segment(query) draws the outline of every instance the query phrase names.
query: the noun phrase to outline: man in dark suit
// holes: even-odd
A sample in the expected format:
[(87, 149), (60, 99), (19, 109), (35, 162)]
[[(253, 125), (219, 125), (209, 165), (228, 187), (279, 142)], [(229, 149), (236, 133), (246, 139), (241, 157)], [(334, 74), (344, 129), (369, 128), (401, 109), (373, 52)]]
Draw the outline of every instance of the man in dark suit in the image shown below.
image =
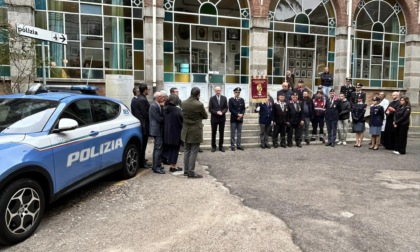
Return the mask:
[(211, 142), (212, 148), (212, 152), (215, 152), (217, 147), (216, 144), (216, 138), (217, 128), (219, 125), (219, 149), (221, 152), (225, 152), (223, 145), (224, 135), (224, 131), (226, 119), (226, 115), (225, 115), (228, 110), (228, 105), (226, 96), (221, 95), (221, 87), (217, 86), (214, 89), (215, 95), (210, 98), (209, 105), (209, 111), (211, 114), (211, 119), (212, 137)]
[(154, 140), (153, 159), (153, 164), (152, 168), (154, 173), (165, 174), (161, 165), (161, 161), (163, 148), (163, 121), (164, 123), (163, 113), (162, 109), (164, 101), (164, 97), (161, 92), (154, 92), (154, 100), (150, 106), (149, 110), (150, 124), (150, 131), (149, 136), (153, 136)]
[(289, 113), (289, 122), (287, 142), (288, 142), (288, 147), (292, 147), (292, 141), (293, 131), (294, 133), (294, 138), (297, 146), (300, 148), (302, 147), (301, 140), (302, 142), (302, 128), (304, 124), (304, 118), (302, 106), (302, 103), (298, 101), (298, 96), (297, 92), (292, 94), (292, 99), (288, 105)]
[(139, 159), (140, 167), (145, 168), (151, 168), (146, 164), (145, 153), (146, 149), (148, 140), (149, 132), (149, 111), (150, 105), (147, 99), (148, 91), (149, 90), (146, 84), (140, 84), (139, 86), (134, 88), (133, 92), (136, 97), (132, 99), (131, 107), (133, 115), (139, 120), (141, 124), (143, 140), (141, 144), (141, 147)]
[(277, 92), (277, 97), (281, 94), (283, 94), (285, 97), (285, 102), (288, 103), (290, 102), (292, 93), (293, 93), (292, 90), (289, 89), (289, 85), (288, 82), (283, 82), (282, 85), (282, 89), (278, 91)]
[(199, 101), (200, 93), (200, 89), (194, 86), (191, 91), (191, 96), (186, 100), (182, 103), (183, 109), (183, 124), (181, 134), (181, 140), (185, 143), (184, 164), (184, 176), (188, 176), (188, 178), (201, 178), (204, 176), (195, 173), (195, 165), (200, 144), (203, 140), (203, 125), (202, 120), (208, 118), (208, 115), (204, 108), (204, 105)]
[(328, 137), (328, 141), (325, 146), (328, 146), (335, 147), (335, 143), (336, 139), (337, 129), (339, 118), (339, 101), (335, 95), (335, 90), (331, 88), (330, 92), (330, 96), (326, 104), (325, 119), (327, 126)]
[(356, 91), (355, 87), (352, 84), (352, 79), (348, 77), (347, 76), (345, 85), (341, 86), (340, 91), (341, 94), (342, 92), (349, 103), (351, 100), (352, 93)]
[(287, 124), (289, 120), (289, 115), (287, 103), (285, 102), (285, 98), (284, 94), (280, 94), (278, 97), (277, 102), (274, 103), (273, 108), (273, 123), (274, 127), (273, 136), (273, 146), (274, 148), (278, 148), (278, 136), (280, 132), (280, 146), (284, 148), (286, 148), (286, 132)]
[(267, 94), (267, 98), (264, 102), (258, 103), (257, 102), (255, 112), (259, 113), (260, 136), (261, 148), (263, 149), (267, 148), (269, 149), (271, 148), (269, 144), (268, 145), (268, 140), (269, 132), (271, 128), (273, 120), (273, 106), (274, 102), (272, 98), (269, 94)]
[(296, 92), (298, 95), (298, 101), (303, 101), (303, 92), (305, 91), (309, 92), (309, 90), (304, 86), (304, 82), (301, 78), (298, 82), (297, 88), (296, 88), (294, 92)]
[[(243, 119), (245, 112), (245, 102), (243, 98), (239, 97), (241, 91), (241, 87), (238, 87), (233, 90), (234, 92), (234, 97), (229, 98), (229, 110), (231, 114), (230, 122), (231, 126), (231, 150), (235, 152), (235, 141), (236, 143), (236, 148), (243, 151), (244, 150), (241, 144), (241, 135), (242, 129)], [(235, 134), (236, 136), (236, 142), (235, 139)]]

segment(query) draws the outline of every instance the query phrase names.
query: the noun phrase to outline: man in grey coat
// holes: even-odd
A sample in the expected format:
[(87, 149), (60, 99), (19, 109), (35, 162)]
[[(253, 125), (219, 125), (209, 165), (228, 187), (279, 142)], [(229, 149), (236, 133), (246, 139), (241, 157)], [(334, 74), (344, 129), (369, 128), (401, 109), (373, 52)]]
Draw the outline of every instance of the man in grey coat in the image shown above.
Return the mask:
[(200, 144), (203, 140), (203, 125), (202, 120), (208, 118), (208, 114), (205, 110), (203, 103), (199, 102), (200, 94), (200, 89), (194, 86), (191, 91), (190, 97), (182, 103), (183, 121), (181, 136), (182, 141), (185, 143), (184, 162), (184, 175), (190, 178), (201, 178), (204, 176), (195, 173), (195, 165)]
[(152, 168), (154, 173), (161, 174), (165, 174), (161, 165), (161, 160), (163, 148), (163, 126), (164, 120), (162, 108), (164, 101), (164, 97), (161, 92), (154, 92), (154, 100), (151, 104), (149, 110), (149, 121), (150, 119), (149, 135), (153, 137), (154, 139), (153, 160), (153, 164)]

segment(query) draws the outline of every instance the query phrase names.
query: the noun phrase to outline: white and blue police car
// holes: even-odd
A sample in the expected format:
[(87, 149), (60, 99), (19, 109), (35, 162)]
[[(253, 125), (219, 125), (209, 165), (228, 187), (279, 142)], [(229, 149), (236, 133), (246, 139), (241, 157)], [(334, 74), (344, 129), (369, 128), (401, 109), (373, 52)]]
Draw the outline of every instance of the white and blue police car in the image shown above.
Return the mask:
[[(28, 94), (16, 94), (0, 96), (0, 243), (7, 244), (12, 244), (20, 242), (29, 237), (38, 226), (42, 218), (45, 206), (65, 194), (102, 176), (115, 172), (119, 172), (122, 178), (128, 179), (135, 176), (139, 167), (139, 155), (142, 139), (140, 123), (123, 103), (114, 99), (95, 95), (95, 88), (88, 86), (82, 86), (74, 87), (65, 92), (50, 92), (37, 86)], [(80, 92), (88, 94), (78, 94)]]

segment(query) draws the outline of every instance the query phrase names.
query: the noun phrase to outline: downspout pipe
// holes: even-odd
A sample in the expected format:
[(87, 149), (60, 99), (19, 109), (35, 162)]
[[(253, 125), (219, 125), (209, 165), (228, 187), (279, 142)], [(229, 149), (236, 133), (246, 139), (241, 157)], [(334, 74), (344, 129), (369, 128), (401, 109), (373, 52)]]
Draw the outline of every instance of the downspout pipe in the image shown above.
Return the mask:
[(153, 92), (156, 92), (157, 86), (156, 82), (157, 80), (157, 52), (156, 54), (157, 48), (157, 23), (156, 18), (157, 14), (156, 5), (156, 0), (153, 0), (152, 7), (152, 33), (153, 31), (152, 40), (152, 54), (153, 52), (152, 59), (152, 69), (153, 73), (152, 80), (153, 88)]
[(351, 61), (352, 43), (351, 33), (352, 31), (352, 0), (347, 0), (347, 9), (348, 21), (347, 28), (348, 32), (347, 45), (347, 54), (346, 77), (351, 77), (350, 73), (351, 67)]

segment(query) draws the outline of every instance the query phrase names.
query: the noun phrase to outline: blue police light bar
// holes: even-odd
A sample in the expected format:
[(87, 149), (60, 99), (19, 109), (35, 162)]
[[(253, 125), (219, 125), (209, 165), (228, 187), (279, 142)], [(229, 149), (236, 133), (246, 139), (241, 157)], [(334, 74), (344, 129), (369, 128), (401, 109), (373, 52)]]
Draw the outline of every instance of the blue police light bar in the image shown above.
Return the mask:
[(99, 90), (100, 89), (96, 86), (82, 85), (74, 85), (69, 89), (74, 90), (80, 90), (80, 91), (84, 90), (89, 91), (93, 91), (95, 92)]

